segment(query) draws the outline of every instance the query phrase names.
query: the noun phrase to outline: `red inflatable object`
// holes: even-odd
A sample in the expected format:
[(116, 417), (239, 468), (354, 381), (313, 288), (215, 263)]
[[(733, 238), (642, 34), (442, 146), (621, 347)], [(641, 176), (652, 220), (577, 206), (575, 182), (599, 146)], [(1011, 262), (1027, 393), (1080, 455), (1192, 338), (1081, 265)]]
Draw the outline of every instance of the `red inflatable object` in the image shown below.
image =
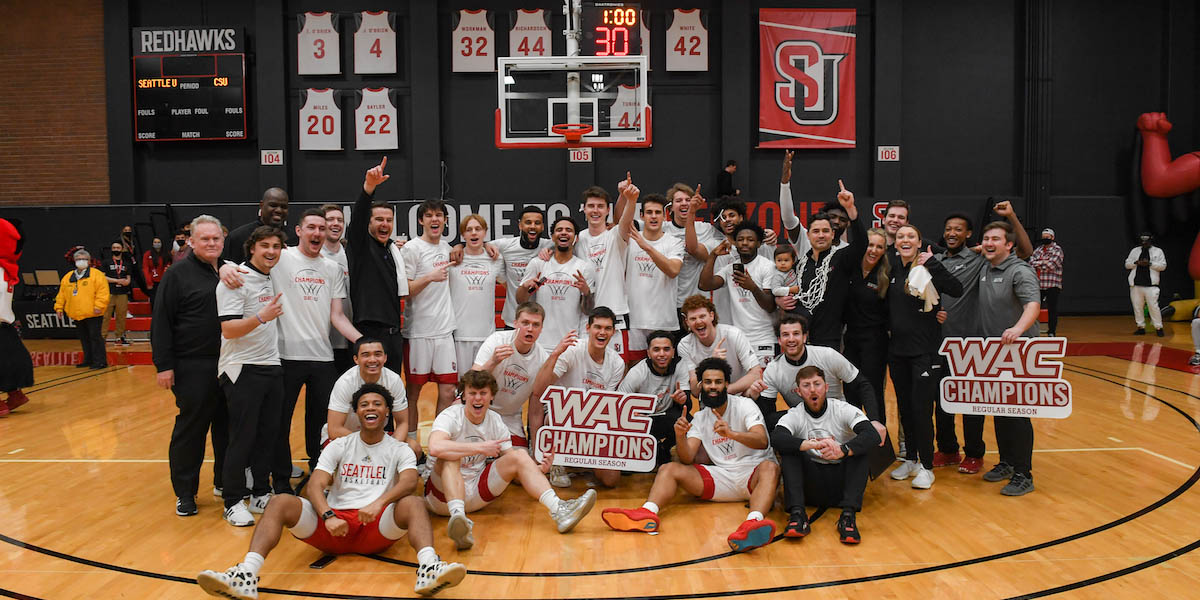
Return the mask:
[[(1138, 119), (1137, 125), (1143, 140), (1143, 149), (1141, 171), (1143, 189), (1147, 195), (1162, 198), (1171, 197), (1189, 193), (1200, 188), (1200, 151), (1187, 153), (1172, 161), (1166, 135), (1172, 126), (1164, 113), (1144, 113)], [(1193, 280), (1200, 280), (1200, 234), (1198, 234), (1190, 253), (1188, 264), (1189, 273)]]

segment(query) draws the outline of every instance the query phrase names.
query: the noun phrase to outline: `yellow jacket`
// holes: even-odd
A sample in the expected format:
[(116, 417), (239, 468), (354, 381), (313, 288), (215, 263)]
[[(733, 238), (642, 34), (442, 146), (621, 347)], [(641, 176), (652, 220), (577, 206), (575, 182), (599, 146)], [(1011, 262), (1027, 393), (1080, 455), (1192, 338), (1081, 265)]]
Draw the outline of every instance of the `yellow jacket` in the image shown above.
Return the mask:
[(63, 311), (70, 319), (77, 320), (100, 316), (108, 305), (110, 298), (109, 286), (104, 273), (97, 269), (89, 267), (87, 276), (74, 282), (70, 281), (75, 271), (68, 272), (61, 280), (60, 289), (55, 301), (55, 311)]

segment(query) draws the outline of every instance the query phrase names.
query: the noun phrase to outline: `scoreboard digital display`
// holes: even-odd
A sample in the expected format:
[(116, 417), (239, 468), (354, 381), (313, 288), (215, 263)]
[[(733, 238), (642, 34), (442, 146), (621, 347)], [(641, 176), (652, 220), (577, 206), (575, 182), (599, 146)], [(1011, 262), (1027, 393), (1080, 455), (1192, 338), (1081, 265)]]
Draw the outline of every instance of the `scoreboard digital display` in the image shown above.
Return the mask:
[(583, 38), (580, 45), (581, 53), (587, 56), (619, 56), (640, 55), (642, 51), (641, 31), (642, 27), (640, 4), (625, 2), (585, 2), (581, 9), (580, 22)]
[(240, 30), (204, 28), (143, 28), (134, 30), (133, 83), (134, 137), (136, 141), (243, 140), (248, 138), (246, 107), (244, 53), (224, 50), (241, 50)]

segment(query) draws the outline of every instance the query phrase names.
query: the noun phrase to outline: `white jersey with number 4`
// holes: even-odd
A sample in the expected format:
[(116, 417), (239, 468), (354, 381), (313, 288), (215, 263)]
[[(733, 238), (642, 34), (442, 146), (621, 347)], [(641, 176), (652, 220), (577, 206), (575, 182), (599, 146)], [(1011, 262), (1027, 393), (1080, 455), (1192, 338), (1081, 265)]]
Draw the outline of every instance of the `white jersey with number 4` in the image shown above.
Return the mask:
[(675, 9), (671, 25), (666, 31), (666, 71), (708, 71), (708, 33), (702, 22), (699, 9)]
[(340, 40), (338, 32), (333, 27), (332, 18), (333, 14), (329, 12), (306, 12), (303, 17), (304, 25), (298, 33), (297, 72), (301, 75), (319, 75), (340, 74)]
[(452, 35), (452, 72), (495, 72), (494, 32), (487, 20), (487, 10), (468, 10), (464, 9), (459, 11), (459, 22)]
[(510, 33), (509, 39), (510, 45), (509, 56), (515, 57), (538, 56), (553, 56), (551, 31), (546, 22), (543, 9), (526, 10), (520, 8), (517, 13), (517, 19)]
[(299, 139), (299, 150), (342, 150), (341, 121), (341, 112), (336, 103), (333, 89), (308, 89), (305, 103), (299, 112), (300, 141)]
[(390, 25), (388, 11), (361, 11), (360, 16), (360, 25), (354, 36), (354, 72), (360, 74), (390, 74), (396, 72), (396, 33)]
[(355, 112), (356, 150), (389, 150), (398, 148), (397, 119), (397, 111), (390, 99), (388, 88), (363, 88), (361, 101)]

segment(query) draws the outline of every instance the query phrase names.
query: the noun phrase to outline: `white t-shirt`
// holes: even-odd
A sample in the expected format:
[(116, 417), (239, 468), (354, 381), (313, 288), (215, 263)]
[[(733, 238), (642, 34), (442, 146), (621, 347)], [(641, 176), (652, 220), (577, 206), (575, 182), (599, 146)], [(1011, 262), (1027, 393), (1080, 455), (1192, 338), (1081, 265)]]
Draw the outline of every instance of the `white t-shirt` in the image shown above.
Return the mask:
[[(349, 369), (338, 378), (330, 394), (328, 405), (328, 410), (347, 414), (344, 426), (352, 432), (361, 430), (361, 424), (352, 405), (353, 394), (365, 384), (360, 372), (360, 368), (356, 365)], [(408, 409), (408, 402), (404, 382), (398, 374), (386, 367), (381, 370), (380, 378), (377, 383), (385, 388), (392, 394), (394, 402), (392, 409), (393, 415)], [(326, 424), (323, 428), (323, 439), (328, 437)]]
[(587, 351), (588, 338), (579, 338), (575, 346), (569, 348), (558, 357), (553, 371), (560, 386), (588, 389), (617, 390), (625, 371), (624, 361), (619, 354), (610, 347), (606, 348), (603, 364), (595, 363)]
[[(524, 428), (521, 420), (522, 408), (531, 393), (535, 377), (542, 364), (546, 362), (548, 354), (542, 347), (535, 343), (527, 354), (522, 355), (514, 350), (513, 354), (499, 363), (491, 372), (497, 381), (499, 388), (492, 402), (491, 409), (502, 416), (507, 427), (512, 434), (524, 437)], [(484, 365), (490, 360), (499, 346), (512, 345), (516, 331), (496, 331), (486, 338), (474, 359), (474, 365)]]
[[(322, 256), (336, 262), (342, 269), (346, 280), (347, 292), (349, 289), (349, 273), (347, 252), (340, 244), (336, 253), (329, 251), (327, 247), (323, 246), (321, 252)], [(329, 335), (331, 344), (334, 349), (345, 349), (351, 346), (348, 340), (331, 324), (329, 330)], [(353, 321), (350, 299), (348, 296), (342, 299), (342, 306), (343, 312), (348, 319)]]
[(361, 432), (356, 432), (334, 440), (322, 450), (316, 468), (332, 475), (332, 484), (326, 500), (332, 509), (347, 510), (363, 508), (378, 498), (393, 486), (398, 475), (404, 470), (416, 468), (416, 458), (409, 446), (386, 434), (379, 443), (368, 445), (361, 440)]
[[(634, 329), (677, 331), (679, 327), (677, 307), (682, 303), (673, 301), (678, 292), (676, 278), (669, 277), (654, 262), (650, 255), (636, 243), (631, 243), (628, 248), (625, 286), (630, 296), (637, 300), (630, 305), (629, 328)], [(657, 240), (647, 242), (669, 260), (682, 260), (685, 254), (683, 242), (675, 237), (664, 234)]]
[(673, 402), (671, 397), (676, 390), (676, 384), (683, 390), (690, 390), (690, 376), (693, 366), (682, 359), (674, 365), (674, 369), (665, 375), (659, 375), (650, 368), (650, 358), (638, 362), (632, 367), (618, 386), (617, 391), (625, 393), (637, 393), (653, 395), (656, 397), (652, 415), (660, 415), (666, 412)]
[[(686, 437), (701, 440), (702, 445), (715, 466), (726, 468), (753, 466), (765, 460), (775, 461), (774, 455), (769, 445), (764, 449), (753, 449), (730, 438), (719, 436), (714, 432), (714, 425), (718, 417), (712, 409), (706, 407), (696, 413)], [(761, 412), (754, 402), (742, 396), (728, 395), (725, 413), (721, 418), (727, 423), (732, 431), (747, 432), (755, 425), (766, 427)]]
[(282, 359), (287, 360), (329, 362), (333, 360), (332, 348), (329, 338), (330, 319), (332, 299), (347, 297), (347, 280), (341, 267), (335, 262), (322, 256), (308, 258), (296, 246), (284, 249), (277, 264), (271, 271), (271, 278), (277, 293), (284, 293), (281, 301), (283, 312), (279, 319), (280, 354)]
[[(229, 339), (222, 336), (218, 365), (218, 376), (225, 373), (233, 382), (237, 381), (243, 365), (280, 365), (278, 333), (278, 318), (259, 325), (242, 337)], [(229, 318), (239, 319), (253, 316), (272, 301), (276, 295), (270, 277), (256, 270), (247, 263), (243, 263), (251, 271), (244, 274), (242, 287), (234, 290), (219, 282), (216, 287), (216, 295), (218, 316), (223, 322)]]
[(789, 407), (795, 407), (804, 400), (794, 392), (796, 374), (801, 368), (811, 365), (819, 367), (825, 374), (825, 379), (828, 385), (827, 398), (844, 400), (843, 384), (858, 378), (859, 370), (836, 350), (826, 347), (806, 344), (803, 361), (799, 364), (794, 364), (782, 354), (774, 358), (764, 370), (763, 379), (767, 386), (762, 395), (772, 398), (781, 393)]
[[(425, 339), (449, 336), (454, 330), (454, 309), (450, 291), (449, 278), (447, 280), (429, 283), (417, 294), (410, 294), (406, 303), (404, 337), (411, 339)], [(408, 241), (399, 251), (404, 260), (405, 271), (411, 280), (415, 280), (439, 268), (449, 266), (450, 246), (442, 239), (436, 244), (432, 244), (419, 237)]]
[[(841, 444), (852, 440), (856, 435), (853, 429), (856, 424), (869, 420), (860, 409), (842, 400), (828, 398), (824, 412), (819, 416), (815, 417), (809, 413), (803, 404), (791, 408), (781, 418), (776, 425), (784, 427), (796, 437), (802, 440), (832, 438)], [(814, 461), (827, 464), (839, 463), (841, 459), (835, 461), (825, 460), (817, 449), (809, 449), (809, 455)]]
[[(725, 294), (730, 304), (731, 324), (743, 331), (753, 346), (773, 346), (775, 342), (772, 315), (760, 307), (751, 292), (737, 285), (732, 278), (733, 264), (728, 264), (715, 274), (723, 278), (725, 284), (713, 294)], [(744, 265), (746, 272), (760, 288), (767, 290), (772, 275), (775, 271), (775, 263), (757, 254), (753, 261)]]
[[(687, 297), (695, 294), (708, 295), (708, 293), (700, 291), (698, 287), (698, 281), (704, 263), (685, 251), (681, 271), (676, 279), (677, 291), (677, 306), (681, 306)], [(705, 246), (711, 252), (725, 237), (712, 224), (704, 222), (695, 222), (695, 229), (699, 243)], [(676, 226), (673, 222), (667, 221), (663, 226), (663, 232), (678, 239), (686, 245), (686, 233), (684, 228)]]
[(577, 272), (582, 273), (590, 290), (596, 291), (596, 278), (595, 269), (590, 261), (574, 256), (565, 264), (560, 264), (553, 255), (548, 261), (543, 261), (539, 258), (533, 258), (526, 268), (524, 282), (545, 278), (545, 282), (538, 289), (533, 298), (537, 302), (545, 309), (546, 315), (539, 343), (549, 351), (553, 349), (571, 329), (581, 329), (585, 314), (581, 307), (582, 292), (575, 284)]
[(730, 364), (732, 372), (730, 383), (738, 381), (748, 372), (761, 364), (748, 339), (742, 331), (732, 326), (723, 323), (716, 325), (716, 333), (712, 346), (706, 346), (702, 344), (695, 334), (689, 334), (682, 339), (677, 346), (677, 352), (680, 357), (692, 365), (697, 365), (703, 360), (712, 356), (713, 351), (721, 340), (726, 340), (720, 347), (726, 351), (726, 360)]
[(520, 245), (520, 237), (511, 237), (494, 240), (492, 244), (496, 247), (505, 263), (506, 281), (506, 298), (502, 313), (502, 320), (512, 328), (518, 303), (515, 295), (516, 289), (525, 278), (525, 271), (529, 262), (536, 257), (541, 249), (551, 246), (551, 241), (544, 238), (540, 239), (537, 248), (527, 249)]
[[(503, 452), (512, 448), (510, 434), (500, 415), (491, 410), (486, 411), (483, 422), (477, 425), (471, 422), (465, 415), (465, 404), (454, 404), (442, 411), (435, 419), (431, 428), (431, 433), (440, 431), (447, 433), (451, 441), (465, 443), (502, 440), (499, 451)], [(485, 454), (474, 454), (460, 458), (460, 471), (464, 481), (469, 481), (479, 476), (485, 468), (488, 458)], [(436, 463), (436, 458), (431, 456), (428, 460), (431, 467)]]
[(617, 315), (629, 314), (630, 308), (627, 297), (625, 276), (627, 256), (627, 248), (634, 246), (621, 237), (619, 226), (606, 230), (598, 236), (593, 236), (588, 229), (578, 235), (574, 251), (576, 256), (591, 262), (596, 271), (597, 286), (594, 290), (595, 297), (594, 306), (607, 306)]
[(459, 341), (482, 341), (495, 330), (495, 313), (496, 283), (505, 281), (505, 264), (502, 258), (492, 259), (486, 253), (479, 255), (464, 255), (461, 264), (449, 267), (450, 294), (454, 304), (454, 340)]

